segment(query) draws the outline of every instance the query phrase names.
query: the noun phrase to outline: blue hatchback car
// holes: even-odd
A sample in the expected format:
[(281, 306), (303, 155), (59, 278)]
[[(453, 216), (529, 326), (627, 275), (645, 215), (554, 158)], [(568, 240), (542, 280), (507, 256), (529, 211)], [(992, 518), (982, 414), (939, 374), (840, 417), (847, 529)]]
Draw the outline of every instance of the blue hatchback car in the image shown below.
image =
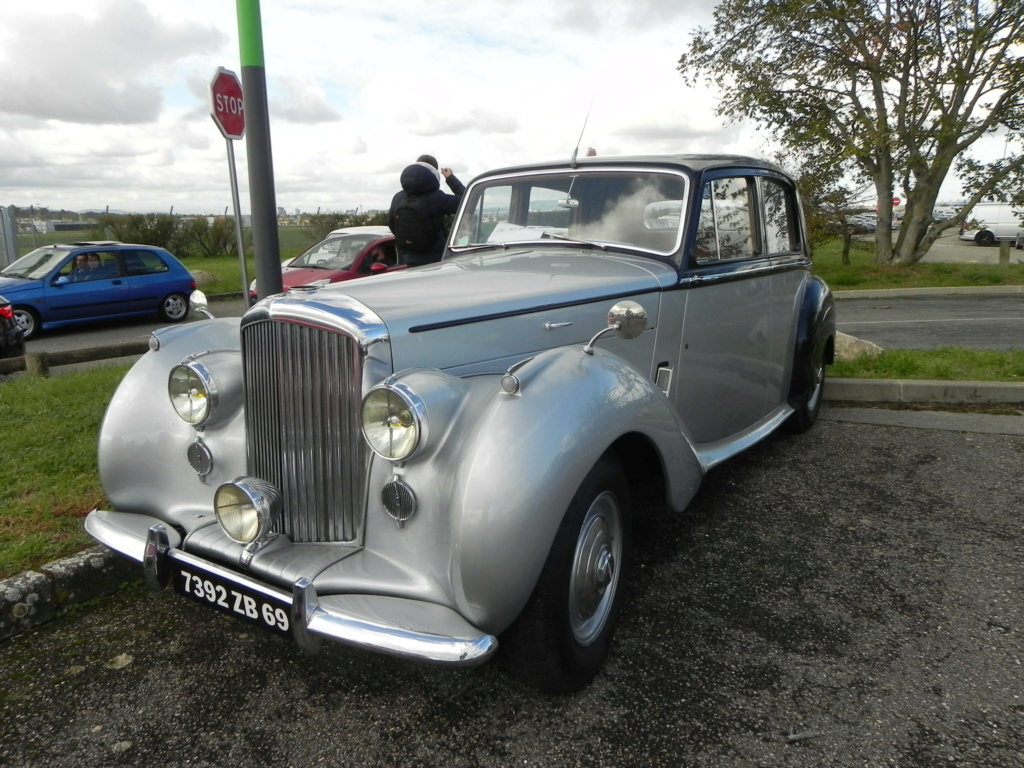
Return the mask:
[(90, 241), (40, 247), (0, 271), (0, 292), (11, 304), (17, 325), (23, 330), (27, 340), (44, 330), (90, 321), (155, 314), (167, 322), (182, 322), (189, 314), (189, 297), (196, 287), (193, 275), (171, 254), (162, 248), (109, 241)]

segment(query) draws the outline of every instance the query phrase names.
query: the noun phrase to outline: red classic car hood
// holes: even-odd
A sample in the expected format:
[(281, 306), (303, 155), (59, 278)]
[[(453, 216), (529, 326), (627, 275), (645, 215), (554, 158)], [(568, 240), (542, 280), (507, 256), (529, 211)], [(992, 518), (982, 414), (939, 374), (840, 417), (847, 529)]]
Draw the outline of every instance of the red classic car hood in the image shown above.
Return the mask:
[[(308, 300), (331, 307), (333, 297), (350, 296), (372, 310), (387, 325), (396, 370), (415, 366), (454, 367), (473, 361), (495, 360), (586, 340), (605, 326), (607, 311), (618, 299), (656, 293), (659, 288), (674, 284), (678, 278), (674, 267), (651, 259), (564, 247), (548, 250), (491, 251), (464, 255), (434, 265), (328, 286), (308, 295)], [(657, 297), (645, 301), (652, 327), (656, 320)], [(546, 326), (554, 323), (557, 332)]]

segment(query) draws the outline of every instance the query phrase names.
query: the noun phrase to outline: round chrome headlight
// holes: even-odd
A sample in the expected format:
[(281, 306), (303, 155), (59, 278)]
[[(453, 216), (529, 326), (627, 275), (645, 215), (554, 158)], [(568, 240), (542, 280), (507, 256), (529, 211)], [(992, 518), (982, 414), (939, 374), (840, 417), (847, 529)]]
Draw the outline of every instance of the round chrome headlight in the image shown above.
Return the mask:
[(404, 460), (413, 454), (419, 444), (423, 411), (423, 405), (411, 390), (389, 386), (383, 386), (371, 390), (364, 400), (362, 410), (362, 429), (364, 437), (372, 450), (385, 459), (396, 461)]
[(212, 376), (204, 366), (196, 363), (176, 365), (170, 372), (168, 383), (168, 393), (171, 403), (179, 417), (187, 423), (194, 426), (200, 426), (207, 420), (216, 404), (217, 393)]
[(267, 535), (270, 530), (275, 513), (275, 507), (280, 505), (278, 493), (270, 484), (249, 478), (237, 478), (232, 482), (221, 485), (215, 493), (214, 508), (217, 519), (225, 533), (236, 542), (247, 544)]

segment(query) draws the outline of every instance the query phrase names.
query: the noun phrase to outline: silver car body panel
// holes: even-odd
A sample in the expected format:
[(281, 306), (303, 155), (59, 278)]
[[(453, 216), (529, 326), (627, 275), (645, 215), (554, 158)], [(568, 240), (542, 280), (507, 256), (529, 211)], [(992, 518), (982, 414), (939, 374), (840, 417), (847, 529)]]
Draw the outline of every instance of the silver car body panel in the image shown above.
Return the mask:
[[(627, 438), (649, 444), (672, 508), (685, 509), (707, 470), (763, 438), (788, 417), (798, 315), (809, 270), (802, 254), (700, 265), (580, 243), (528, 242), (451, 254), (439, 264), (265, 298), (238, 320), (213, 320), (159, 331), (157, 348), (131, 368), (107, 409), (99, 444), (100, 475), (113, 510), (95, 510), (86, 521), (89, 534), (117, 551), (143, 562), (154, 526), (167, 528), (165, 557), (243, 585), (260, 584), (291, 610), (298, 639), (305, 646), (308, 634), (444, 663), (475, 663), (493, 654), (495, 637), (513, 622), (533, 590), (563, 513), (597, 458)], [(322, 458), (316, 442), (297, 446), (304, 434), (321, 434), (321, 400), (340, 397), (342, 412), (355, 413), (362, 396), (386, 380), (410, 388), (425, 402), (425, 431), (418, 451), (397, 463), (367, 453), (351, 426), (331, 427), (319, 441), (341, 439), (325, 461), (362, 475), (345, 503), (349, 518), (343, 534), (274, 534), (249, 557), (215, 522), (212, 497), (218, 486), (277, 460), (257, 457), (265, 436), (289, 431), (286, 463), (293, 469)], [(177, 417), (166, 396), (170, 369), (202, 352), (212, 376), (236, 377), (252, 346), (272, 343), (289, 352), (281, 359), (263, 355), (243, 396), (222, 398), (214, 427), (196, 430)], [(582, 347), (606, 326), (610, 307), (625, 299), (639, 303), (647, 313), (647, 328), (635, 339), (603, 336), (589, 355)], [(346, 340), (344, 377), (358, 377), (333, 395), (332, 368), (302, 355), (322, 356), (324, 334)], [(386, 511), (380, 491), (397, 480), (414, 492), (417, 513), (399, 527)], [(213, 460), (208, 472), (199, 474), (189, 463), (189, 447), (198, 442)], [(247, 428), (246, 413), (261, 397), (270, 401)], [(518, 387), (503, 392), (501, 378), (514, 365)], [(301, 470), (288, 484), (323, 476)], [(292, 507), (307, 505), (306, 497), (285, 495)]]

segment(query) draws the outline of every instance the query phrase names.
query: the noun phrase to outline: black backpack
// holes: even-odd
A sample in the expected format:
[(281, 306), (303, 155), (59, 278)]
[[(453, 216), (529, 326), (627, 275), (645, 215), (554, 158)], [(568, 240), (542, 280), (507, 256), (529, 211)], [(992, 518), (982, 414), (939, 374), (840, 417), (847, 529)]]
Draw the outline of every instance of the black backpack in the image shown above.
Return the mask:
[(400, 251), (416, 251), (420, 252), (432, 250), (435, 244), (437, 235), (427, 200), (427, 196), (423, 195), (413, 197), (407, 194), (404, 200), (395, 212), (395, 223), (394, 232), (397, 246)]

